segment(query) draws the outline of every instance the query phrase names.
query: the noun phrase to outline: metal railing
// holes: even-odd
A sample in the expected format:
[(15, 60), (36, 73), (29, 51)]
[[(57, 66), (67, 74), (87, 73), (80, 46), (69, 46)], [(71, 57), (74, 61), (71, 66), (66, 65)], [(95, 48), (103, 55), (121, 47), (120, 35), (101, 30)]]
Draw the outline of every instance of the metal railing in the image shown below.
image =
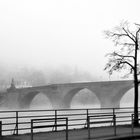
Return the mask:
[(0, 139), (2, 136), (2, 121), (0, 121)]
[[(34, 134), (33, 130), (36, 129), (54, 127), (54, 126), (59, 127), (65, 127), (66, 135), (66, 140), (68, 140), (68, 118), (48, 118), (46, 119), (32, 119), (31, 122), (31, 140), (33, 140), (33, 134)], [(59, 123), (58, 125), (58, 122), (64, 122), (65, 120), (65, 123)], [(40, 124), (35, 126), (34, 125), (35, 123)], [(52, 122), (56, 122), (54, 124), (49, 124), (51, 123)], [(48, 123), (50, 123), (48, 124), (44, 124), (46, 125), (43, 124), (47, 122)], [(43, 125), (40, 125), (41, 124)]]
[[(90, 116), (105, 115), (109, 115), (113, 116), (116, 115), (116, 122), (115, 120), (116, 125), (131, 125), (132, 120), (131, 115), (132, 113), (133, 115), (133, 108), (129, 107), (130, 108), (105, 108), (101, 109), (97, 108), (83, 109), (69, 109), (49, 110), (31, 110), (11, 111), (0, 111), (0, 121), (2, 122), (1, 129), (1, 135), (17, 135), (25, 133), (30, 133), (31, 131), (31, 120), (36, 119), (44, 119), (55, 118), (54, 121), (54, 125), (46, 131), (57, 131), (65, 129), (63, 128), (59, 128), (57, 125), (57, 118), (68, 118), (68, 128), (71, 129), (76, 129), (87, 128), (88, 126), (88, 119)], [(105, 124), (98, 124), (96, 125), (93, 126), (96, 127), (104, 125)]]
[(88, 139), (92, 138), (91, 137), (90, 132), (91, 127), (90, 127), (93, 123), (94, 125), (97, 124), (106, 124), (110, 123), (113, 124), (114, 128), (114, 134), (116, 137), (116, 115), (95, 115), (93, 116), (88, 116), (88, 120), (87, 118), (88, 122), (87, 120), (88, 135)]

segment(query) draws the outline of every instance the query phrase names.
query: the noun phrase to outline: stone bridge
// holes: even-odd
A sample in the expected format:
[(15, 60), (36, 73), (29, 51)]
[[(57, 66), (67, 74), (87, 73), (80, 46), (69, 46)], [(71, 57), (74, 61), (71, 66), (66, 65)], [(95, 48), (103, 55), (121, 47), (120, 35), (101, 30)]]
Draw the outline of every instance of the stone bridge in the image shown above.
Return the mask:
[(7, 106), (8, 108), (19, 109), (28, 109), (33, 99), (37, 94), (42, 93), (47, 96), (54, 109), (66, 108), (70, 108), (71, 103), (72, 99), (79, 91), (83, 89), (87, 89), (91, 91), (95, 94), (99, 101), (102, 108), (105, 107), (119, 107), (120, 105), (120, 101), (122, 97), (126, 92), (132, 88), (133, 88), (133, 81), (131, 80), (124, 80), (122, 81), (111, 81), (93, 82), (89, 82), (73, 83), (59, 84), (55, 84), (43, 86), (34, 87), (24, 88), (19, 88), (21, 89), (16, 88), (11, 84), (13, 87), (9, 88), (0, 101), (1, 105), (3, 106)]

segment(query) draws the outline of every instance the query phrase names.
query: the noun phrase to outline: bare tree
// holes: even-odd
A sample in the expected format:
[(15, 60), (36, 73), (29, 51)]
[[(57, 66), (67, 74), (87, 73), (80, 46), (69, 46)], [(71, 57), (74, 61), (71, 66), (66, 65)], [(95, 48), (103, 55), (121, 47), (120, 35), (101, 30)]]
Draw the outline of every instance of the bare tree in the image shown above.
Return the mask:
[(109, 60), (105, 67), (105, 70), (108, 70), (109, 74), (112, 74), (114, 70), (115, 71), (123, 71), (121, 70), (127, 71), (127, 74), (124, 76), (130, 76), (128, 75), (133, 74), (134, 80), (134, 125), (137, 126), (139, 125), (138, 118), (138, 86), (139, 82), (138, 80), (138, 76), (140, 73), (140, 69), (138, 62), (138, 52), (140, 48), (140, 42), (139, 37), (140, 29), (140, 25), (135, 23), (136, 24), (131, 25), (127, 22), (124, 22), (119, 25), (119, 26), (115, 28), (110, 31), (105, 31), (105, 33), (106, 37), (112, 39), (113, 43), (114, 41), (115, 46), (117, 46), (115, 51), (111, 53), (107, 54), (107, 55), (109, 58)]

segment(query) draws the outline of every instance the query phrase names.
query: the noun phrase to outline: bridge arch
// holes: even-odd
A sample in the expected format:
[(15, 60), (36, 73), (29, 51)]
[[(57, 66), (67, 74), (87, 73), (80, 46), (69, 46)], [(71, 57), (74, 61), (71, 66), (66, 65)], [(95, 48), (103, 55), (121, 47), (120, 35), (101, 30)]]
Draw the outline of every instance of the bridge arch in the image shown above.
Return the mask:
[[(114, 103), (115, 107), (124, 107), (128, 106), (126, 107), (131, 106), (133, 105), (134, 107), (134, 85), (133, 81), (131, 85), (130, 83), (130, 85), (126, 86), (120, 90), (119, 90), (118, 94), (115, 95), (112, 100), (112, 103)], [(127, 104), (124, 104), (124, 101), (122, 104), (122, 100), (126, 100), (124, 98), (128, 97), (126, 96), (131, 96), (129, 98), (133, 99), (132, 100), (131, 105)], [(140, 84), (139, 86), (139, 92), (140, 90)], [(139, 96), (139, 102), (140, 100), (140, 94)], [(127, 99), (127, 103), (129, 100), (130, 99)], [(140, 107), (140, 104), (139, 105)]]
[(50, 100), (47, 95), (42, 92), (39, 93), (35, 96), (34, 97), (31, 102), (29, 107), (31, 108), (29, 109), (53, 109), (52, 104)]
[(28, 92), (22, 99), (21, 97), (20, 104), (20, 108), (30, 108), (30, 106), (32, 102), (37, 95), (41, 94), (45, 95), (48, 99), (51, 105), (52, 105), (51, 101), (48, 95), (42, 92), (38, 91), (31, 91), (33, 92)]
[[(95, 93), (91, 90), (88, 88), (83, 87), (79, 88), (75, 88), (71, 90), (64, 96), (63, 103), (66, 108), (71, 108), (71, 104), (73, 100), (74, 97), (78, 94), (80, 94), (78, 93), (84, 90), (90, 91), (90, 92), (94, 94), (95, 98), (96, 98), (99, 105), (100, 107), (100, 101)], [(88, 95), (89, 95), (89, 94), (88, 93)]]
[[(123, 107), (130, 106), (130, 107), (134, 106), (134, 87), (132, 87), (127, 91), (126, 92), (122, 97), (120, 100), (120, 106)], [(139, 95), (138, 99), (139, 97), (138, 101), (140, 102), (140, 95)], [(139, 92), (140, 90), (140, 84), (139, 86)], [(127, 104), (125, 103), (127, 100)], [(138, 104), (139, 105), (140, 107), (140, 104)], [(140, 91), (139, 93), (140, 94)]]
[(124, 95), (125, 97), (125, 95), (129, 90), (133, 88), (132, 84), (131, 86), (128, 86), (123, 88), (118, 91), (118, 94), (117, 94), (113, 97), (111, 102), (114, 104), (114, 107), (120, 107), (120, 102), (123, 97)]
[(132, 107), (134, 106), (134, 88), (132, 88), (126, 92), (122, 97), (120, 101), (120, 107), (129, 107), (127, 106)]

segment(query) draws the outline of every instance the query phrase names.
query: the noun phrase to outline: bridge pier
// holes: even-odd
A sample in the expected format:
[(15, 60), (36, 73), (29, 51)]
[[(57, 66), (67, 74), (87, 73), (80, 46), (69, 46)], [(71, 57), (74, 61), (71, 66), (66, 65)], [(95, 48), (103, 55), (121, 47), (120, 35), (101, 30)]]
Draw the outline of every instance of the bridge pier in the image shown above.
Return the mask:
[(2, 107), (10, 109), (12, 109), (17, 110), (15, 109), (20, 109), (20, 104), (18, 100), (18, 96), (19, 98), (18, 93), (14, 92), (9, 92), (11, 93), (8, 93), (4, 99), (4, 104), (3, 102)]
[(53, 109), (70, 109), (70, 104), (66, 104), (61, 100), (52, 100), (54, 101), (51, 100), (52, 105)]

